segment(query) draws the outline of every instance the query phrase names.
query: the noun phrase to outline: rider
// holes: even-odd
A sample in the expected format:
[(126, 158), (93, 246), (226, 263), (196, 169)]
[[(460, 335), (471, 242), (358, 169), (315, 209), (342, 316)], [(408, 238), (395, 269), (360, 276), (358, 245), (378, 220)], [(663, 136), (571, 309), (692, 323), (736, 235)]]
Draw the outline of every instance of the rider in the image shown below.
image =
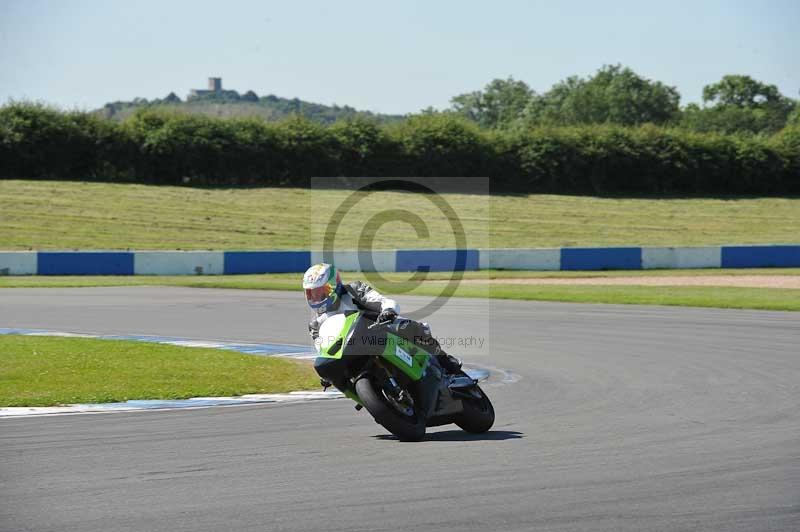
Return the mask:
[[(303, 287), (308, 304), (317, 314), (309, 324), (309, 333), (314, 339), (318, 337), (320, 326), (330, 316), (349, 311), (364, 311), (377, 322), (392, 321), (398, 318), (399, 305), (392, 299), (386, 298), (366, 283), (358, 281), (343, 285), (339, 272), (332, 264), (320, 263), (309, 268), (304, 274)], [(432, 335), (428, 324), (400, 317), (404, 324), (400, 326), (415, 342), (429, 347), (443, 368), (452, 373), (460, 371), (461, 366), (460, 361), (444, 352), (438, 342)], [(322, 384), (327, 387), (333, 382), (335, 371), (331, 371), (337, 360), (319, 357), (315, 363), (315, 369), (322, 379)]]

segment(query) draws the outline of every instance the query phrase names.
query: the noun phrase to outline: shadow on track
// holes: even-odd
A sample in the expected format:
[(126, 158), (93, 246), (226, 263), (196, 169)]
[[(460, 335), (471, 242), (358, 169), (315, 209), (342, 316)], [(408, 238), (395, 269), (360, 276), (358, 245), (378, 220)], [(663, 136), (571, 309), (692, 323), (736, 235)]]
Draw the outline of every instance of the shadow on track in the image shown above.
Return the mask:
[[(428, 433), (423, 441), (428, 441), (433, 442), (438, 441), (442, 442), (451, 441), (498, 441), (524, 438), (524, 433), (513, 431), (506, 431), (502, 430), (492, 431), (480, 434), (474, 434), (459, 430), (446, 430), (444, 431), (434, 432)], [(399, 440), (394, 435), (388, 434), (373, 435), (373, 438), (380, 440), (395, 441)]]

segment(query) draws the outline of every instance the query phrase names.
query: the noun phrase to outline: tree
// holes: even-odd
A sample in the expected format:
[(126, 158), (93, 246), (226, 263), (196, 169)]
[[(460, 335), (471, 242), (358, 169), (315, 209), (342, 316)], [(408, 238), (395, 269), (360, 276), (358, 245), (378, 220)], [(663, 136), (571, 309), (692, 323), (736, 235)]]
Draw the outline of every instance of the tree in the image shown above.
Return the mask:
[(575, 76), (570, 77), (554, 85), (551, 90), (544, 94), (541, 101), (531, 101), (524, 113), (526, 123), (540, 123), (564, 125), (596, 123), (610, 123), (628, 125), (647, 123), (663, 124), (678, 116), (680, 96), (676, 88), (641, 77), (629, 68), (618, 65), (607, 65), (598, 70), (596, 74), (586, 79)]
[(456, 113), (466, 117), (484, 127), (494, 128), (507, 126), (519, 118), (526, 107), (535, 94), (526, 83), (509, 77), (505, 79), (495, 79), (485, 86), (484, 91), (476, 91), (459, 95), (451, 99), (452, 108)]
[[(465, 93), (451, 98), (452, 109), (457, 113), (473, 121), (483, 125), (485, 122), (485, 111), (483, 101), (483, 93), (480, 91), (474, 91), (469, 93)], [(423, 113), (426, 114), (435, 114), (433, 113)]]
[(800, 126), (800, 105), (795, 101), (794, 109), (787, 118), (787, 125), (792, 126)]
[(251, 90), (249, 90), (240, 98), (244, 101), (253, 102), (258, 102), (259, 98), (255, 92)]
[(783, 96), (775, 85), (766, 84), (745, 75), (726, 75), (717, 83), (706, 85), (703, 89), (703, 108), (693, 103), (684, 109), (680, 122), (681, 126), (697, 131), (729, 133), (746, 132), (757, 134), (777, 132), (784, 127), (796, 104), (790, 99)]
[(181, 99), (174, 92), (170, 92), (164, 99), (163, 101), (166, 103), (177, 103), (181, 102)]
[(703, 91), (703, 102), (718, 105), (752, 108), (760, 107), (765, 104), (778, 102), (783, 98), (776, 86), (762, 83), (746, 75), (726, 75), (719, 82), (704, 86)]

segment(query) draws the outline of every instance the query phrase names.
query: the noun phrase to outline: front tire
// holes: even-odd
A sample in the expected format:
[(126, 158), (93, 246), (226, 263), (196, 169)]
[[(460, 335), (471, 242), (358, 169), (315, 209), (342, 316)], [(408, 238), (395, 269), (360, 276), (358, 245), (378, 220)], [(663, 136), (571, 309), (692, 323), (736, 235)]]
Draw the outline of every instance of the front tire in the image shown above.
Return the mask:
[(460, 428), (467, 432), (474, 433), (482, 433), (486, 432), (493, 426), (495, 419), (495, 413), (492, 405), (489, 399), (480, 387), (476, 385), (474, 389), (475, 395), (480, 396), (468, 399), (462, 398), (463, 411), (455, 422)]
[(373, 416), (376, 421), (402, 441), (421, 441), (425, 435), (425, 420), (415, 409), (413, 417), (402, 414), (391, 405), (385, 397), (380, 387), (376, 385), (370, 377), (366, 376), (356, 381), (355, 386), (356, 393), (369, 413)]

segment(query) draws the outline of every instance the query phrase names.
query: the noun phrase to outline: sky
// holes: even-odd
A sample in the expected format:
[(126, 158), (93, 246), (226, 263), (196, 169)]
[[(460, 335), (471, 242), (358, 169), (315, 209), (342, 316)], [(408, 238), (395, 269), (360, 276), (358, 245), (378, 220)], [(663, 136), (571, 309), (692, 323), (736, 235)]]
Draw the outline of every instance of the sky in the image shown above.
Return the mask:
[(406, 1), (400, 2), (307, 0), (302, 2), (173, 0), (102, 1), (56, 0), (0, 0), (0, 103), (23, 99), (41, 101), (68, 108), (95, 109), (110, 101), (162, 97), (173, 91), (183, 98), (193, 88), (205, 88), (209, 76), (223, 77), (223, 88), (267, 94), (388, 113), (413, 113), (429, 106), (445, 109), (454, 95), (483, 88), (493, 78), (515, 77), (541, 93), (569, 75), (589, 76), (604, 64), (624, 64), (643, 76), (677, 87), (684, 103), (700, 101), (703, 86), (729, 74), (746, 74), (777, 86), (785, 96), (800, 98), (800, 1), (628, 1)]

